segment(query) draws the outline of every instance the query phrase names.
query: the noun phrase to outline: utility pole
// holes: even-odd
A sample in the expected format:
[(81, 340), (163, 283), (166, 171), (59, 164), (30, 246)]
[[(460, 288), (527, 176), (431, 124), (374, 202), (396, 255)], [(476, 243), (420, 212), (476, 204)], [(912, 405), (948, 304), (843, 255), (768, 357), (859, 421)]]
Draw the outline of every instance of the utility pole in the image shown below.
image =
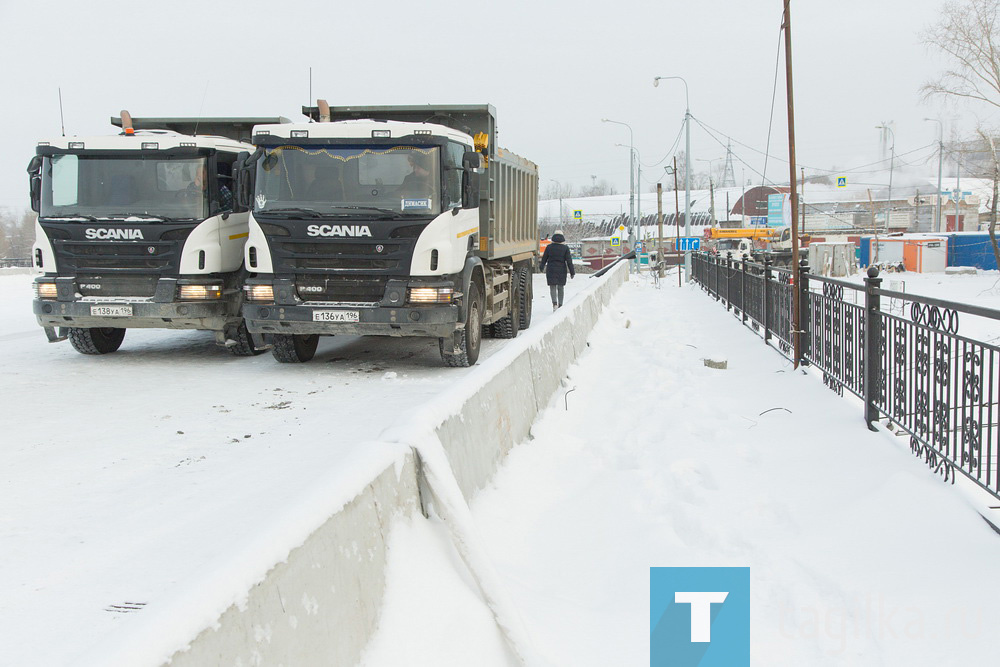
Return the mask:
[(805, 213), (806, 205), (804, 199), (804, 189), (805, 183), (804, 168), (800, 168), (801, 170), (801, 182), (800, 199), (802, 203), (801, 208), (802, 213), (801, 216), (801, 227), (800, 234), (804, 235), (806, 231), (805, 220)]
[(714, 197), (714, 183), (710, 174), (710, 225), (712, 228), (716, 227), (715, 202)]
[(657, 253), (658, 265), (657, 274), (659, 278), (663, 278), (663, 222), (662, 199), (662, 183), (658, 182), (656, 187), (657, 193), (657, 210), (658, 232), (658, 244)]
[[(675, 227), (676, 233), (675, 252), (679, 251), (680, 228), (679, 209), (679, 197), (677, 177), (677, 163), (676, 156), (673, 156), (673, 163), (674, 188), (675, 196)], [(678, 286), (682, 287), (681, 266), (682, 264), (678, 263)]]
[(796, 185), (796, 171), (794, 125), (794, 101), (793, 92), (790, 0), (784, 0), (784, 19), (783, 23), (785, 47), (786, 73), (786, 88), (789, 146), (790, 190), (790, 202), (792, 214), (792, 272), (794, 279), (793, 311), (792, 316), (793, 368), (798, 368), (801, 347), (800, 334), (800, 299), (801, 282), (798, 275), (799, 247), (798, 227), (794, 222), (798, 212), (798, 197)]

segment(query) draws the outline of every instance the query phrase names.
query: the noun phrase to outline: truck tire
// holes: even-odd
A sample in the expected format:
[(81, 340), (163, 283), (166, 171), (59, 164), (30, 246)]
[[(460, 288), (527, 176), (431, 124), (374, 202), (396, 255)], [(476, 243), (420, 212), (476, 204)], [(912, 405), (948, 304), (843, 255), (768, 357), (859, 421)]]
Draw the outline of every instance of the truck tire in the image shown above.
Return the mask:
[(510, 299), (511, 314), (496, 321), (492, 324), (492, 335), (494, 338), (505, 339), (515, 338), (520, 328), (519, 323), (520, 302), (519, 277), (518, 275), (512, 276), (512, 293)]
[(319, 334), (306, 335), (272, 334), (272, 355), (280, 363), (301, 363), (310, 361), (314, 357), (318, 344)]
[(83, 354), (92, 355), (105, 354), (115, 352), (120, 348), (126, 332), (125, 328), (69, 328), (69, 339), (74, 349)]
[(258, 349), (255, 344), (251, 333), (248, 331), (245, 320), (241, 320), (239, 325), (232, 333), (231, 339), (235, 341), (237, 345), (227, 346), (228, 351), (234, 356), (239, 357), (244, 357), (255, 356), (262, 353), (264, 349)]
[(460, 353), (456, 354), (452, 353), (452, 341), (446, 338), (439, 338), (439, 349), (443, 362), (450, 367), (468, 367), (473, 365), (478, 361), (481, 345), (482, 319), (482, 301), (477, 283), (471, 282), (468, 292), (468, 304), (464, 329), (458, 332)]
[(518, 272), (518, 292), (519, 326), (521, 330), (526, 329), (530, 326), (532, 313), (533, 283), (533, 276), (530, 267), (523, 267)]

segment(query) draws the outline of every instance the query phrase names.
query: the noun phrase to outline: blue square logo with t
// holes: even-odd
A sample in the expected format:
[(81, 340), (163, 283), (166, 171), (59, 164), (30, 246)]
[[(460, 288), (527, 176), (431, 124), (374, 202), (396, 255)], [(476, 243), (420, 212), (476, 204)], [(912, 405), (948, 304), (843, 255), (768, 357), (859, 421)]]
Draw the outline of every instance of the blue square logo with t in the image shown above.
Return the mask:
[(741, 667), (750, 665), (750, 567), (651, 567), (650, 572), (650, 667)]

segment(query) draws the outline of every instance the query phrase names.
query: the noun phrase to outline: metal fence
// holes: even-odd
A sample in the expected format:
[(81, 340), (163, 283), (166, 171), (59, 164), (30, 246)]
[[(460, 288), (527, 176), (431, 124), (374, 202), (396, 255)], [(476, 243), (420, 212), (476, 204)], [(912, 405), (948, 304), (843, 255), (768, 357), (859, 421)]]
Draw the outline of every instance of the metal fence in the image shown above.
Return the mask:
[(959, 471), (1000, 500), (1000, 470), (998, 464), (1000, 429), (1000, 347), (959, 334), (960, 316), (983, 318), (1000, 327), (1000, 311), (885, 289), (876, 269), (870, 271), (863, 285), (811, 274), (805, 263), (793, 270), (699, 253), (692, 257), (692, 278), (791, 361), (794, 357), (792, 305), (796, 297), (795, 280), (800, 282), (800, 318), (799, 363), (814, 367), (822, 373), (824, 384), (842, 396), (845, 390), (861, 399), (869, 429), (877, 419), (887, 418), (890, 427), (909, 436), (911, 451), (949, 481)]

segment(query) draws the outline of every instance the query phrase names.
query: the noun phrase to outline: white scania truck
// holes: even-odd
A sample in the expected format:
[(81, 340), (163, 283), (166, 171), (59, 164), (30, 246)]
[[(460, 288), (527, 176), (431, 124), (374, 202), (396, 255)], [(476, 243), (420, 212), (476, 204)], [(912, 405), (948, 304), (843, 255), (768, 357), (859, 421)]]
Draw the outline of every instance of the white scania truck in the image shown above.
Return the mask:
[(255, 123), (288, 121), (282, 118), (134, 118), (124, 111), (111, 122), (123, 128), (120, 134), (108, 136), (62, 137), (40, 142), (28, 168), (32, 207), (38, 214), (32, 264), (45, 273), (34, 281), (33, 311), (51, 342), (69, 338), (74, 348), (83, 354), (103, 354), (117, 351), (128, 328), (206, 329), (216, 331), (216, 341), (240, 357), (259, 352), (241, 317), (243, 248), (248, 234), (248, 210), (233, 199), (233, 163), (255, 149), (245, 141)]
[(259, 125), (254, 131), (255, 154), (238, 166), (241, 198), (252, 209), (245, 261), (248, 272), (244, 317), (251, 332), (264, 334), (279, 362), (303, 362), (313, 358), (320, 335), (337, 334), (438, 337), (442, 359), (449, 366), (470, 366), (478, 360), (482, 334), (509, 339), (530, 324), (532, 264), (537, 252), (537, 166), (496, 146), (496, 116), (492, 105), (329, 107), (323, 100), (302, 111), (317, 123)]

